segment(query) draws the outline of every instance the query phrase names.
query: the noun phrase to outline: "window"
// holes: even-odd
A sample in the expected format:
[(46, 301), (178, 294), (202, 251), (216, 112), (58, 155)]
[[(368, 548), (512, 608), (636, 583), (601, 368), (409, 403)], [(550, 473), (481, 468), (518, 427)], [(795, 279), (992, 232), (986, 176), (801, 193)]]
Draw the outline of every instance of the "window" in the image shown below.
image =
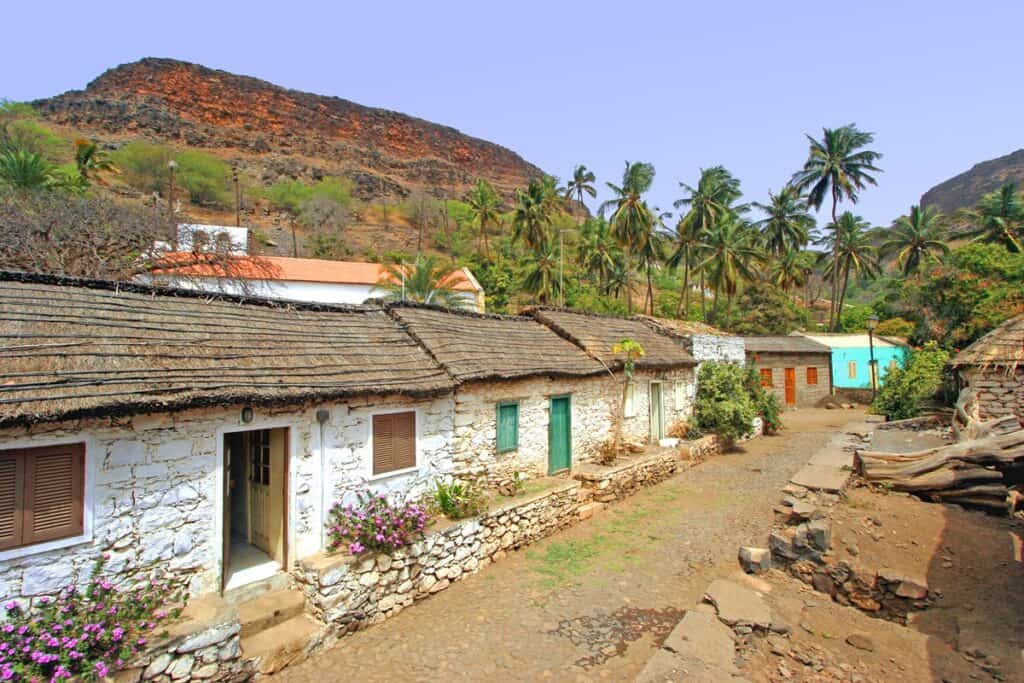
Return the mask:
[(624, 410), (624, 417), (628, 418), (636, 416), (637, 411), (636, 402), (636, 387), (635, 382), (630, 382), (626, 388), (626, 394)]
[(84, 444), (74, 444), (61, 446), (0, 451), (0, 551), (53, 540), (78, 536), (84, 532)]
[(415, 433), (416, 421), (415, 412), (406, 412), (380, 415), (373, 415), (373, 474), (377, 475), (416, 467), (416, 440)]
[(818, 384), (818, 367), (808, 367), (806, 370), (806, 384), (809, 386), (813, 386)]
[(761, 386), (765, 388), (771, 388), (773, 385), (773, 378), (772, 369), (767, 368), (760, 369)]
[(518, 447), (518, 429), (519, 403), (499, 403), (497, 409), (497, 453), (515, 451)]
[(268, 486), (270, 485), (270, 430), (261, 430), (250, 435), (251, 442), (250, 453), (250, 465), (249, 476), (252, 483)]
[(857, 363), (854, 361), (848, 361), (848, 379), (855, 379), (857, 376)]

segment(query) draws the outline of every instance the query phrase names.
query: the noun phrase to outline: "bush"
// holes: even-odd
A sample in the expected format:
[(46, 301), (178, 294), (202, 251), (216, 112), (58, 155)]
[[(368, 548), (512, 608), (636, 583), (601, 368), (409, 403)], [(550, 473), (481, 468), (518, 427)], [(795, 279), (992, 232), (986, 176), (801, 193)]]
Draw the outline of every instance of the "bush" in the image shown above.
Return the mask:
[(486, 509), (487, 503), (486, 498), (481, 490), (473, 484), (456, 481), (448, 483), (437, 480), (430, 505), (449, 519), (457, 520), (478, 515)]
[(893, 317), (879, 323), (873, 333), (879, 336), (888, 336), (902, 338), (908, 338), (914, 331), (916, 327), (915, 323), (900, 317)]
[(194, 203), (223, 206), (231, 205), (229, 189), (231, 180), (231, 171), (228, 165), (215, 157), (196, 150), (176, 150), (168, 146), (142, 141), (134, 141), (124, 146), (112, 155), (115, 162), (122, 171), (126, 183), (143, 192), (157, 192), (163, 194), (167, 192), (169, 180), (168, 162), (173, 159), (179, 164), (175, 176), (176, 183)]
[(890, 421), (914, 417), (918, 414), (923, 403), (935, 395), (942, 388), (945, 378), (945, 368), (950, 359), (949, 353), (942, 349), (934, 342), (929, 342), (924, 348), (912, 351), (903, 368), (897, 368), (889, 372), (872, 406), (873, 411), (887, 416)]
[(100, 558), (94, 567), (91, 580), (83, 593), (72, 586), (65, 589), (54, 599), (40, 598), (33, 609), (23, 609), (15, 600), (5, 604), (6, 618), (0, 632), (0, 680), (56, 680), (77, 677), (87, 680), (102, 679), (138, 652), (147, 642), (146, 635), (168, 616), (177, 617), (184, 594), (171, 583), (151, 581), (131, 590), (119, 590), (100, 576), (106, 559)]
[(347, 209), (352, 205), (351, 183), (344, 178), (326, 177), (314, 185), (310, 185), (297, 180), (280, 180), (256, 193), (265, 198), (274, 209), (288, 212), (297, 216), (302, 213), (303, 204), (314, 199), (323, 199), (330, 200)]
[(765, 390), (761, 383), (760, 375), (754, 367), (748, 367), (746, 378), (746, 387), (753, 403), (757, 414), (762, 418), (765, 434), (776, 434), (782, 427), (781, 419), (782, 407), (776, 395)]
[(713, 432), (728, 440), (733, 440), (750, 435), (753, 431), (753, 419), (758, 413), (746, 385), (747, 371), (740, 366), (724, 363), (706, 363), (701, 366), (698, 377), (698, 386), (695, 409), (696, 424), (702, 432)]
[(422, 537), (426, 525), (427, 513), (423, 506), (409, 503), (392, 505), (385, 496), (367, 492), (359, 492), (357, 505), (338, 503), (331, 509), (328, 522), (329, 548), (335, 550), (345, 547), (354, 556), (369, 550), (387, 552), (406, 547)]

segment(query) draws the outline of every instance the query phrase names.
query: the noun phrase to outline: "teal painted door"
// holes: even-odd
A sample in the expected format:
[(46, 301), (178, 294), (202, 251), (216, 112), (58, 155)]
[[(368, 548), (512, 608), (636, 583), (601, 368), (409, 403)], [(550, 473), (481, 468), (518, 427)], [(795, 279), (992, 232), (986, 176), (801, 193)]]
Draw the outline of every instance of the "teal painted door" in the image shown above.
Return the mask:
[(550, 400), (549, 423), (549, 474), (571, 468), (571, 420), (570, 397), (555, 397)]

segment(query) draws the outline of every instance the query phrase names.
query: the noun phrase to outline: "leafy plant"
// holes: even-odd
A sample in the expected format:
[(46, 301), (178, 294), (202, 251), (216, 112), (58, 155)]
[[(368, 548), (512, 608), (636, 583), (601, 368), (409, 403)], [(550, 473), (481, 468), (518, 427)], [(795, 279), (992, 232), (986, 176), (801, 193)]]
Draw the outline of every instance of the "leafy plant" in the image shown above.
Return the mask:
[(918, 414), (924, 402), (934, 396), (942, 387), (945, 380), (944, 370), (950, 359), (949, 353), (942, 349), (934, 342), (930, 342), (920, 349), (912, 351), (904, 366), (890, 371), (886, 376), (885, 384), (881, 388), (872, 407), (874, 411), (885, 415), (891, 420), (911, 418)]
[(746, 388), (754, 405), (757, 415), (762, 417), (764, 433), (769, 434), (775, 434), (783, 427), (781, 418), (782, 408), (776, 395), (765, 390), (761, 383), (760, 375), (754, 367), (748, 367), (746, 373)]
[(486, 509), (487, 502), (482, 490), (472, 483), (453, 480), (449, 482), (438, 480), (435, 484), (435, 490), (432, 495), (431, 505), (439, 512), (450, 519), (456, 520), (478, 515)]
[(171, 582), (149, 581), (128, 589), (119, 589), (101, 576), (107, 559), (104, 555), (94, 565), (90, 580), (83, 592), (72, 586), (67, 587), (54, 599), (40, 598), (30, 610), (13, 600), (4, 605), (6, 616), (0, 629), (0, 680), (53, 681), (75, 677), (87, 680), (102, 679), (121, 666), (147, 644), (147, 635), (164, 619), (178, 616), (185, 597), (181, 588)]
[(726, 363), (711, 363), (702, 364), (698, 376), (698, 385), (694, 416), (698, 427), (705, 432), (712, 432), (730, 441), (750, 435), (753, 430), (753, 419), (757, 414), (757, 408), (746, 386), (747, 380), (747, 371), (742, 367)]
[(357, 494), (356, 505), (338, 503), (330, 510), (328, 524), (329, 550), (345, 548), (354, 556), (367, 551), (390, 551), (408, 546), (422, 537), (427, 522), (427, 512), (423, 506), (411, 503), (392, 504), (385, 496), (366, 491)]
[(169, 184), (169, 162), (173, 159), (178, 165), (174, 180), (193, 202), (210, 205), (228, 206), (231, 202), (228, 190), (231, 179), (231, 168), (224, 162), (206, 153), (191, 149), (177, 150), (168, 146), (142, 141), (133, 141), (111, 155), (110, 161), (122, 170), (125, 180), (133, 187), (144, 192), (167, 192)]

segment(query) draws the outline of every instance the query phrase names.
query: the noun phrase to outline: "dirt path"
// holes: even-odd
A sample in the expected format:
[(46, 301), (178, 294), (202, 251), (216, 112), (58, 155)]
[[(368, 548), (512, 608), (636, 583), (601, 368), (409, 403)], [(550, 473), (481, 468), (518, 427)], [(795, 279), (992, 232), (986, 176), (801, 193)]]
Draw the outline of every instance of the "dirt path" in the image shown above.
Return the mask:
[(787, 414), (784, 435), (754, 440), (739, 451), (710, 460), (601, 513), (587, 521), (520, 552), (379, 625), (346, 638), (334, 648), (278, 675), (285, 681), (324, 683), (325, 676), (370, 681), (417, 680), (457, 677), (466, 680), (532, 680), (553, 677), (563, 680), (632, 679), (642, 668), (654, 650), (715, 575), (735, 569), (738, 545), (749, 543), (764, 545), (778, 491), (793, 473), (843, 425), (862, 416), (851, 411), (808, 410)]

